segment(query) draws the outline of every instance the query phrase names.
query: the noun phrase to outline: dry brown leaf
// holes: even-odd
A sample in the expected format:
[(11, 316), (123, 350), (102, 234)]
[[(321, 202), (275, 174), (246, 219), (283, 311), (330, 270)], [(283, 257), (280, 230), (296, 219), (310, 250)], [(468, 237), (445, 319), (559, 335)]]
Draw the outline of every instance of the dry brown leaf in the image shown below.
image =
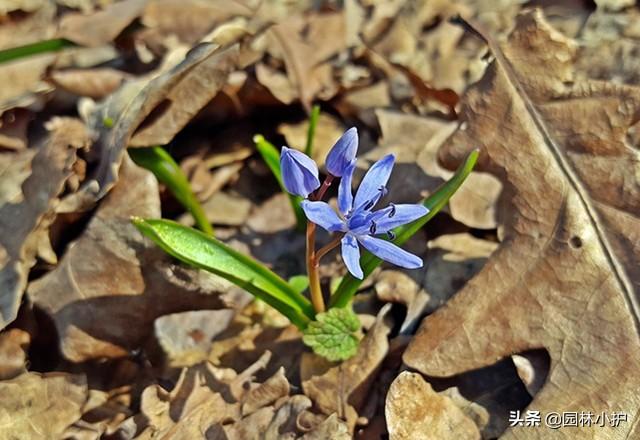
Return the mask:
[(14, 379), (0, 382), (0, 433), (0, 438), (7, 439), (34, 440), (59, 438), (64, 430), (81, 416), (81, 411), (88, 397), (86, 381), (85, 376), (53, 373), (43, 375), (36, 373), (25, 373)]
[[(245, 224), (250, 212), (252, 205), (249, 200), (238, 195), (231, 195), (225, 192), (217, 192), (210, 197), (202, 206), (205, 212), (207, 220), (212, 224), (216, 225), (239, 226)], [(184, 225), (194, 226), (194, 220), (190, 214), (185, 214), (177, 220)]]
[(235, 315), (235, 311), (231, 309), (223, 309), (219, 310), (199, 310), (165, 315), (156, 319), (154, 323), (154, 333), (167, 358), (168, 367), (178, 367), (194, 365), (207, 359), (213, 340), (216, 336), (225, 330)]
[[(3, 111), (16, 107), (30, 107), (35, 111), (44, 101), (42, 94), (52, 90), (51, 86), (42, 80), (47, 68), (56, 60), (56, 55), (49, 53), (37, 55), (0, 64), (0, 115)], [(55, 23), (56, 6), (52, 2), (48, 1), (42, 3), (35, 11), (27, 14), (19, 11), (4, 17), (0, 12), (0, 49), (6, 49), (33, 43), (53, 38), (56, 30)], [(1, 10), (5, 2), (1, 2), (0, 8)]]
[(4, 0), (0, 5), (0, 16), (6, 15), (10, 12), (20, 11), (25, 12), (33, 12), (41, 8), (46, 4), (46, 0)]
[(182, 439), (186, 440), (200, 438), (205, 438), (205, 434), (210, 427), (220, 422), (236, 421), (240, 419), (240, 405), (236, 402), (227, 402), (229, 397), (225, 391), (228, 382), (237, 376), (233, 370), (217, 369), (206, 364), (200, 364), (188, 369), (184, 369), (176, 386), (170, 393), (157, 385), (153, 385), (145, 389), (141, 398), (141, 413), (146, 417), (144, 430), (136, 438), (142, 439), (163, 438)]
[[(638, 151), (625, 143), (625, 134), (640, 114), (640, 89), (599, 82), (574, 81), (575, 43), (551, 28), (537, 12), (522, 13), (508, 42), (500, 46), (490, 40), (491, 50), (496, 58), (483, 79), (465, 95), (461, 114), (466, 128), (458, 131), (443, 148), (442, 156), (450, 166), (463, 159), (476, 144), (483, 147), (479, 167), (502, 177), (509, 206), (502, 244), (482, 270), (443, 308), (427, 318), (404, 355), (406, 364), (429, 376), (447, 376), (488, 365), (505, 356), (531, 349), (545, 348), (551, 356), (551, 368), (544, 386), (528, 407), (544, 414), (551, 411), (625, 412), (630, 419), (616, 428), (609, 426), (527, 430), (527, 438), (634, 438), (639, 436), (637, 418), (640, 400), (635, 390), (639, 386), (640, 346), (638, 339), (638, 310), (640, 245)], [(500, 438), (519, 438), (522, 434), (515, 427)]]
[(444, 304), (470, 279), (481, 270), (497, 247), (497, 243), (477, 238), (465, 233), (444, 235), (428, 242), (429, 251), (425, 263), (426, 272), (424, 276), (423, 286), (429, 298), (426, 311), (431, 313)]
[(56, 55), (48, 53), (34, 56), (18, 60), (0, 65), (0, 76), (2, 79), (2, 84), (0, 87), (0, 113), (18, 106), (24, 107), (32, 105), (39, 95), (52, 90), (51, 86), (43, 81), (43, 77), (47, 69), (55, 59)]
[(346, 421), (350, 432), (353, 432), (359, 412), (367, 402), (369, 389), (375, 380), (380, 366), (388, 353), (389, 345), (387, 337), (391, 329), (391, 323), (385, 317), (390, 309), (390, 304), (382, 308), (374, 324), (360, 343), (356, 355), (348, 360), (332, 367), (325, 359), (314, 356), (303, 361), (301, 368), (302, 386), (305, 394), (311, 399), (318, 410), (327, 415), (335, 413), (341, 418)]
[(268, 89), (273, 95), (277, 99), (284, 104), (288, 105), (292, 103), (299, 94), (285, 73), (281, 72), (265, 63), (258, 63), (256, 66), (256, 77), (259, 83)]
[[(319, 166), (324, 166), (325, 159), (329, 151), (344, 132), (345, 128), (343, 124), (333, 116), (322, 112), (318, 118), (313, 146), (313, 152), (312, 157)], [(306, 143), (309, 121), (307, 120), (296, 124), (281, 124), (278, 128), (278, 132), (285, 137), (289, 147), (298, 149), (304, 151)]]
[(217, 368), (209, 364), (200, 364), (183, 370), (180, 379), (170, 394), (157, 385), (150, 386), (142, 393), (141, 414), (125, 422), (121, 430), (134, 423), (141, 432), (136, 439), (166, 438), (191, 440), (197, 438), (244, 439), (262, 438), (271, 439), (283, 439), (296, 438), (299, 431), (295, 422), (301, 413), (311, 407), (311, 402), (303, 395), (289, 396), (290, 387), (282, 367), (263, 383), (254, 383), (253, 376), (266, 367), (271, 353), (265, 352), (259, 359), (240, 374), (231, 369)]
[(606, 10), (613, 11), (618, 11), (635, 5), (635, 0), (594, 0), (594, 1), (599, 9), (601, 8)]
[(580, 74), (584, 74), (587, 78), (606, 80), (633, 85), (640, 85), (640, 63), (636, 55), (640, 47), (640, 12), (636, 9), (631, 9), (622, 13), (607, 13), (599, 10), (590, 15), (580, 34), (580, 47), (576, 64)]
[(31, 175), (31, 163), (35, 154), (37, 153), (37, 149), (27, 149), (16, 152), (6, 152), (0, 153), (0, 207), (5, 205), (8, 202), (17, 203), (24, 199), (24, 195), (22, 191), (22, 185), (27, 178)]
[[(215, 95), (233, 66), (231, 60), (235, 60), (239, 49), (236, 45), (220, 50), (213, 44), (201, 44), (190, 51), (182, 62), (172, 65), (173, 58), (165, 61), (167, 65), (160, 68), (162, 73), (154, 72), (149, 76), (125, 83), (119, 90), (89, 112), (88, 123), (98, 135), (93, 147), (99, 157), (93, 173), (77, 194), (64, 200), (57, 212), (75, 212), (89, 209), (108, 192), (118, 179), (118, 170), (125, 150), (128, 145), (148, 146), (153, 145), (163, 145), (169, 142), (177, 132), (187, 124), (193, 115)], [(133, 140), (135, 130), (144, 124)]]
[(272, 404), (281, 398), (289, 395), (290, 385), (285, 375), (284, 368), (280, 367), (276, 374), (263, 383), (255, 386), (247, 392), (243, 399), (241, 410), (243, 416), (246, 416), (268, 405)]
[[(0, 328), (4, 328), (9, 323), (15, 319), (22, 295), (26, 286), (28, 271), (35, 263), (35, 258), (41, 236), (38, 231), (47, 229), (50, 224), (57, 197), (63, 190), (65, 182), (72, 173), (72, 166), (76, 159), (76, 149), (86, 146), (88, 142), (88, 135), (83, 124), (79, 120), (68, 118), (59, 118), (51, 122), (49, 136), (45, 144), (39, 148), (31, 163), (31, 175), (24, 180), (21, 190), (22, 196), (15, 194), (0, 207), (0, 231), (11, 231), (0, 235)], [(13, 178), (14, 173), (2, 173), (2, 178)], [(22, 171), (24, 164), (19, 161), (15, 163)]]
[(469, 418), (455, 405), (451, 399), (435, 392), (430, 385), (419, 374), (408, 372), (403, 372), (395, 379), (390, 388), (386, 400), (385, 411), (390, 440), (427, 440), (460, 439), (469, 440), (480, 439), (480, 434), (474, 422)]
[(0, 333), (0, 380), (11, 379), (25, 372), (26, 372), (26, 351), (31, 340), (31, 335), (27, 332), (18, 328), (14, 328), (7, 331)]
[[(160, 211), (157, 182), (151, 173), (136, 166), (127, 157), (119, 182), (100, 205), (83, 234), (72, 243), (56, 268), (31, 284), (28, 289), (30, 298), (52, 318), (60, 337), (61, 351), (66, 358), (78, 362), (99, 357), (118, 357), (126, 355), (129, 350), (140, 346), (152, 331), (152, 323), (157, 317), (171, 313), (201, 308), (210, 309), (246, 304), (246, 294), (206, 273), (173, 265), (163, 251), (144, 239), (130, 222), (131, 215), (155, 218), (160, 217)], [(228, 292), (220, 296), (213, 292)]]
[(144, 114), (151, 114), (149, 105), (153, 105), (155, 112), (152, 119), (137, 130), (129, 142), (130, 146), (138, 146), (163, 145), (172, 140), (174, 135), (188, 123), (195, 115), (203, 107), (211, 100), (226, 83), (229, 73), (237, 66), (239, 54), (238, 46), (234, 45), (224, 50), (218, 50), (217, 45), (204, 45), (194, 48), (189, 56), (194, 58), (187, 69), (183, 62), (177, 68), (183, 72), (175, 72), (175, 81), (170, 87), (154, 91), (162, 95), (162, 99), (159, 103), (148, 98), (142, 110)]
[(156, 0), (149, 3), (145, 8), (140, 21), (150, 30), (144, 33), (151, 32), (165, 38), (169, 35), (176, 35), (181, 42), (191, 45), (197, 42), (215, 27), (235, 16), (251, 16), (254, 11), (240, 1), (216, 0)]
[(329, 59), (347, 48), (347, 39), (344, 12), (321, 14), (312, 14), (308, 16), (294, 16), (271, 27), (268, 32), (272, 42), (269, 49), (278, 48), (277, 56), (284, 60), (291, 83), (295, 85), (298, 91), (298, 97), (305, 108), (310, 112), (312, 100), (317, 96), (327, 99), (331, 98), (337, 91), (332, 76), (332, 68), (328, 63)]
[[(376, 115), (382, 131), (381, 147), (364, 157), (376, 160), (385, 154), (396, 153), (396, 167), (390, 183), (390, 191), (394, 196), (394, 200), (412, 203), (431, 193), (440, 185), (454, 174), (438, 165), (437, 150), (456, 128), (456, 124), (438, 119), (405, 114), (386, 110), (377, 110)], [(465, 183), (449, 201), (449, 208), (453, 218), (471, 227), (490, 229), (496, 227), (496, 203), (503, 187), (496, 178), (486, 173), (473, 172)]]
[(308, 433), (301, 437), (301, 440), (323, 440), (327, 439), (338, 440), (348, 440), (353, 438), (350, 434), (347, 424), (343, 421), (334, 413), (328, 417)]
[(101, 10), (87, 14), (81, 13), (70, 13), (63, 16), (60, 22), (60, 29), (58, 33), (58, 37), (67, 39), (79, 45), (93, 47), (112, 42), (118, 35), (138, 17), (140, 16), (148, 0), (123, 0), (107, 6)]
[(50, 79), (57, 87), (74, 94), (81, 96), (86, 96), (95, 99), (101, 99), (112, 93), (119, 88), (124, 81), (128, 78), (128, 74), (119, 70), (105, 67), (101, 68), (53, 70), (49, 75)]

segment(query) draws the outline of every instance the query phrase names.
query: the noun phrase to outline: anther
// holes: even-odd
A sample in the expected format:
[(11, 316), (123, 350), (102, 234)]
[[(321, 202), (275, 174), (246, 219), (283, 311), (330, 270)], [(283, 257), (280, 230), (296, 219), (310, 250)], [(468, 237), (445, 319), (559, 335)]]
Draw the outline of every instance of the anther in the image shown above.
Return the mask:
[(392, 202), (390, 205), (390, 209), (391, 208), (389, 213), (388, 216), (390, 218), (394, 217), (396, 213), (396, 207)]
[(395, 233), (392, 231), (387, 231), (387, 235), (390, 240), (394, 240), (396, 237)]
[(369, 230), (370, 234), (373, 235), (376, 233), (377, 228), (376, 223), (372, 221)]

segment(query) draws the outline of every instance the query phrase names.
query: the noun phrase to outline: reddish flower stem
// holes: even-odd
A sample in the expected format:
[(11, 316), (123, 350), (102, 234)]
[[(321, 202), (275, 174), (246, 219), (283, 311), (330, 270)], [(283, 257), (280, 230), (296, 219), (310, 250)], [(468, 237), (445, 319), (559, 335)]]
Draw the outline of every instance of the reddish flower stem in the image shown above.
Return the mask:
[[(323, 253), (316, 254), (315, 245), (315, 239), (316, 225), (308, 220), (306, 235), (306, 263), (309, 282), (310, 295), (313, 306), (316, 313), (321, 313), (325, 311), (325, 307), (324, 300), (320, 284), (319, 269), (319, 258), (329, 250), (324, 250), (326, 246), (319, 251)], [(319, 189), (314, 196), (309, 198), (313, 200), (322, 200), (327, 190), (331, 186), (334, 176), (328, 175)]]

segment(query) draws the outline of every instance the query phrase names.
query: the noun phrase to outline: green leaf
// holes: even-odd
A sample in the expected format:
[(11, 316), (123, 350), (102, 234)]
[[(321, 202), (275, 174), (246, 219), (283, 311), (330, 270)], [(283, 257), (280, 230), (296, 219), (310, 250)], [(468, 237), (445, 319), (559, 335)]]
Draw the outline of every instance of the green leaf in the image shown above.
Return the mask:
[(161, 147), (160, 146), (145, 148), (129, 148), (128, 151), (130, 156), (136, 164), (152, 172), (160, 182), (166, 185), (178, 201), (190, 212), (194, 219), (198, 228), (209, 235), (214, 235), (214, 231), (211, 225), (208, 221), (205, 213), (201, 205), (192, 191), (188, 180), (178, 165), (171, 156)]
[(293, 210), (296, 217), (298, 230), (305, 230), (307, 221), (300, 204), (304, 198), (292, 195), (287, 192), (283, 182), (280, 166), (280, 154), (273, 144), (269, 143), (262, 135), (258, 134), (253, 137), (256, 147), (279, 184), (283, 192), (288, 195)]
[(288, 283), (292, 288), (302, 294), (309, 286), (309, 279), (307, 275), (296, 275), (288, 279)]
[(315, 132), (320, 112), (320, 107), (317, 105), (313, 105), (309, 121), (309, 124), (305, 149), (305, 154), (310, 157), (312, 157), (313, 151), (313, 144), (315, 137)]
[(40, 54), (59, 51), (65, 48), (77, 46), (70, 41), (62, 38), (58, 38), (56, 39), (46, 40), (17, 47), (6, 49), (0, 51), (0, 64), (26, 57)]
[[(392, 242), (400, 246), (418, 231), (445, 206), (451, 197), (458, 189), (466, 179), (473, 169), (478, 157), (478, 150), (474, 150), (469, 155), (465, 161), (457, 170), (453, 176), (431, 195), (423, 201), (423, 205), (429, 209), (429, 213), (423, 217), (405, 226), (394, 229), (396, 237)], [(367, 252), (364, 251), (360, 261), (364, 274), (363, 280), (360, 280), (350, 275), (345, 276), (332, 297), (330, 303), (330, 307), (346, 307), (349, 303), (359, 287), (364, 279), (372, 273), (374, 269), (382, 263), (382, 260)]]
[(289, 318), (291, 322), (302, 329), (314, 318), (314, 311), (310, 301), (292, 287), (284, 280), (257, 261), (234, 250), (218, 240), (199, 231), (169, 220), (132, 218), (134, 225), (145, 235), (166, 252), (184, 263), (212, 272), (232, 282), (273, 307)]
[(318, 314), (315, 321), (310, 322), (307, 327), (303, 332), (303, 341), (306, 345), (311, 347), (315, 353), (331, 361), (336, 361), (345, 360), (351, 357), (356, 353), (359, 343), (359, 339), (356, 333), (360, 328), (360, 321), (350, 307), (345, 308), (331, 308), (326, 312)]

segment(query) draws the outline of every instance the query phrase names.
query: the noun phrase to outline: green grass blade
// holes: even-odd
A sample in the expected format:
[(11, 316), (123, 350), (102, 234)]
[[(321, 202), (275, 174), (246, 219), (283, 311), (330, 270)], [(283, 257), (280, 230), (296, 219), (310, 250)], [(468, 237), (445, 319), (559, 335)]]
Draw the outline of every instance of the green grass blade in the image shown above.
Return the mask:
[[(395, 229), (396, 237), (392, 242), (398, 245), (402, 244), (418, 231), (445, 206), (451, 197), (458, 189), (472, 171), (478, 157), (478, 150), (474, 150), (469, 155), (463, 164), (459, 167), (454, 175), (437, 190), (422, 202), (429, 209), (429, 213), (423, 217), (405, 226)], [(356, 279), (350, 275), (346, 275), (343, 279), (330, 301), (330, 307), (346, 307), (352, 299), (363, 280)], [(363, 252), (360, 262), (364, 273), (364, 278), (370, 275), (376, 267), (380, 265), (382, 260), (367, 252)]]
[(77, 46), (69, 40), (59, 38), (57, 39), (46, 40), (22, 46), (1, 50), (0, 51), (0, 64), (26, 57), (40, 54), (59, 51), (65, 48)]
[(184, 263), (212, 272), (234, 283), (273, 307), (286, 316), (300, 328), (305, 328), (307, 324), (315, 315), (310, 301), (292, 287), (284, 280), (257, 261), (234, 250), (218, 240), (199, 231), (166, 219), (151, 219), (131, 218), (134, 225), (145, 235), (166, 252)]
[(309, 124), (305, 149), (305, 154), (310, 157), (312, 157), (313, 151), (313, 146), (315, 135), (316, 128), (320, 113), (320, 107), (317, 105), (313, 105), (309, 121)]
[(290, 202), (295, 215), (298, 229), (304, 231), (306, 227), (306, 218), (300, 204), (304, 198), (292, 195), (287, 192), (283, 182), (280, 166), (280, 154), (273, 144), (269, 143), (262, 135), (256, 134), (253, 139), (259, 152), (267, 165), (278, 182), (283, 192), (289, 196)]
[(190, 185), (187, 178), (169, 153), (160, 146), (145, 148), (132, 148), (128, 149), (130, 156), (136, 164), (152, 172), (160, 182), (166, 185), (178, 201), (190, 212), (194, 219), (198, 228), (209, 235), (214, 235), (214, 229), (208, 221), (204, 210), (191, 189)]

